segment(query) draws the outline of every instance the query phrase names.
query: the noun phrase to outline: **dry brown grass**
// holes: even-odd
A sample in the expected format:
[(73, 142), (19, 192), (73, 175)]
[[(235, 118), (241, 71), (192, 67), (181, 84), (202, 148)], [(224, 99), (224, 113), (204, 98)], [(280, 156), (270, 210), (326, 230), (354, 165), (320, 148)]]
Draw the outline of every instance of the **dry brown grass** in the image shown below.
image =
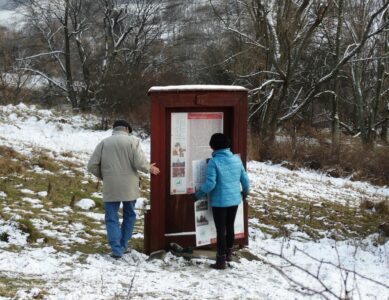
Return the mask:
[(389, 200), (383, 200), (378, 202), (374, 202), (370, 200), (365, 200), (361, 202), (360, 207), (363, 209), (368, 210), (372, 210), (374, 209), (376, 213), (389, 216)]
[(379, 202), (375, 205), (375, 207), (376, 211), (381, 214), (389, 216), (389, 200), (384, 200)]
[(366, 200), (366, 199), (362, 201), (360, 205), (361, 208), (367, 210), (372, 210), (374, 208), (375, 204), (373, 201), (369, 200)]
[(25, 170), (26, 161), (26, 157), (15, 151), (11, 148), (4, 146), (0, 146), (0, 175), (2, 176), (12, 174), (20, 174), (24, 172)]
[[(267, 157), (275, 163), (281, 163), (287, 161), (285, 166), (292, 169), (304, 167), (314, 169), (320, 169), (326, 172), (333, 177), (344, 177), (351, 176), (351, 180), (362, 180), (369, 181), (378, 185), (389, 185), (389, 146), (379, 145), (375, 147), (369, 148), (363, 146), (359, 138), (353, 138), (349, 136), (342, 136), (339, 152), (339, 155), (333, 155), (331, 147), (331, 137), (329, 133), (312, 129), (305, 129), (300, 132), (294, 138), (285, 132), (278, 136), (276, 140), (271, 147), (264, 147), (260, 142), (258, 138), (254, 136), (249, 138), (248, 149), (248, 158), (259, 160), (263, 157)], [(265, 155), (262, 151), (266, 151)]]
[(12, 148), (5, 146), (0, 145), (0, 156), (2, 157), (6, 157), (10, 159), (16, 159), (21, 161), (25, 161), (27, 158), (23, 155), (16, 151)]
[(6, 158), (0, 157), (0, 175), (2, 176), (12, 174), (18, 173), (17, 174), (23, 173), (25, 169), (24, 166), (17, 162), (10, 160)]
[(61, 166), (52, 158), (46, 154), (42, 153), (40, 153), (39, 156), (33, 157), (35, 158), (31, 161), (31, 165), (37, 165), (43, 169), (53, 172), (58, 172), (61, 168)]
[(65, 157), (72, 158), (74, 157), (74, 153), (70, 151), (65, 151), (67, 152), (63, 152), (62, 151), (61, 156)]

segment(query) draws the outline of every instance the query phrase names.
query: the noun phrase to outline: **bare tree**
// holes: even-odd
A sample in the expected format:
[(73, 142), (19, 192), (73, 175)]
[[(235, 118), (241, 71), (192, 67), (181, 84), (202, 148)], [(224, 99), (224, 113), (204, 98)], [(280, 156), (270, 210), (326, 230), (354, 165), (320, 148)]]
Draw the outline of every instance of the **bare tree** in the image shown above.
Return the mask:
[[(338, 89), (338, 85), (337, 74), (335, 74), (333, 82), (333, 90), (334, 92), (332, 102), (332, 151), (333, 157), (334, 155), (337, 159), (339, 155), (340, 137), (339, 118)], [(337, 7), (337, 22), (335, 42), (334, 59), (334, 63), (335, 67), (338, 63), (340, 58), (340, 51), (343, 23), (343, 0), (339, 0)]]
[(20, 42), (21, 38), (20, 33), (0, 29), (0, 95), (2, 103), (24, 101), (31, 96), (32, 90), (37, 89), (38, 83), (38, 78), (31, 76), (31, 73), (21, 69), (25, 66), (23, 62), (15, 60), (17, 57), (25, 53), (25, 46), (29, 46)]
[(93, 17), (98, 11), (98, 6), (93, 2), (78, 0), (72, 0), (69, 6), (70, 14), (70, 19), (72, 24), (74, 41), (75, 43), (81, 68), (82, 79), (79, 79), (80, 83), (79, 100), (79, 107), (82, 109), (86, 109), (90, 104), (91, 99), (95, 96), (92, 89), (93, 81), (91, 67), (92, 63), (93, 43), (89, 41), (93, 35), (90, 28), (93, 27), (94, 21)]
[[(33, 28), (39, 32), (46, 43), (46, 49), (42, 50), (38, 53), (33, 53), (28, 56), (19, 58), (19, 60), (30, 61), (29, 66), (22, 69), (43, 77), (56, 87), (63, 92), (66, 98), (73, 108), (78, 107), (78, 101), (73, 76), (71, 41), (73, 35), (73, 31), (69, 20), (70, 16), (70, 12), (73, 0), (55, 0), (47, 3), (35, 0), (27, 0), (24, 4), (28, 13), (29, 21)], [(45, 64), (50, 64), (51, 61), (55, 61), (54, 70)]]
[(110, 111), (115, 110), (120, 111), (122, 107), (120, 101), (113, 101), (112, 95), (118, 92), (117, 83), (126, 82), (134, 77), (137, 78), (137, 82), (141, 83), (149, 64), (150, 58), (148, 56), (151, 46), (161, 34), (162, 26), (158, 25), (160, 5), (159, 1), (149, 0), (120, 1), (112, 0), (100, 0), (99, 5), (103, 21), (101, 25), (102, 41), (98, 43), (101, 47), (95, 85), (94, 94), (96, 104), (102, 113), (106, 110)]
[(147, 54), (148, 47), (160, 36), (161, 26), (157, 26), (160, 5), (158, 1), (150, 0), (128, 0), (124, 1), (112, 0), (87, 1), (77, 0), (56, 0), (48, 2), (43, 2), (35, 0), (28, 0), (26, 6), (30, 22), (35, 30), (39, 32), (46, 43), (46, 47), (19, 59), (30, 63), (24, 69), (45, 78), (64, 94), (73, 108), (83, 108), (92, 105), (106, 109), (111, 109), (116, 105), (114, 101), (110, 101), (103, 94), (111, 94), (107, 90), (112, 81), (112, 77), (121, 72), (142, 72), (146, 66), (137, 68), (148, 59)]
[[(241, 19), (240, 24), (246, 24), (245, 30), (235, 28), (235, 26), (224, 26), (227, 31), (233, 32), (245, 41), (247, 48), (256, 48), (257, 57), (252, 57), (252, 65), (256, 67), (243, 76), (247, 78), (255, 78), (259, 85), (253, 86), (250, 93), (252, 101), (250, 117), (266, 148), (270, 146), (274, 139), (276, 130), (283, 122), (299, 118), (303, 118), (307, 108), (316, 99), (327, 99), (333, 102), (334, 138), (337, 136), (338, 120), (336, 92), (334, 88), (339, 71), (377, 35), (382, 33), (388, 26), (388, 21), (378, 22), (382, 17), (389, 4), (375, 1), (370, 10), (365, 13), (365, 21), (358, 36), (347, 45), (341, 42), (343, 26), (342, 1), (287, 1), (258, 0), (254, 1), (237, 1), (243, 12), (235, 18)], [(339, 27), (327, 36), (323, 34), (321, 29), (325, 20), (329, 18), (329, 10), (338, 12), (336, 19)], [(321, 47), (328, 43), (332, 43), (332, 54), (323, 52)], [(333, 64), (327, 64), (327, 55), (332, 57)], [(217, 15), (223, 15), (218, 10)]]
[[(382, 94), (384, 79), (385, 59), (388, 54), (386, 36), (386, 34), (376, 35), (367, 42), (364, 49), (358, 53), (350, 63), (351, 75), (354, 93), (353, 98), (356, 109), (356, 119), (357, 129), (360, 133), (363, 144), (372, 146), (375, 136), (377, 118), (380, 106), (382, 108)], [(352, 4), (356, 5), (360, 14), (353, 14), (354, 19), (350, 16), (350, 20), (347, 24), (350, 34), (353, 38), (357, 42), (361, 37), (362, 31), (360, 27), (369, 21), (366, 17), (366, 12), (376, 8), (377, 3), (373, 2), (357, 1)], [(388, 26), (387, 9), (375, 25), (379, 28), (384, 28)]]
[[(389, 92), (389, 30), (386, 30), (383, 34), (382, 41), (383, 45), (382, 47), (383, 51), (382, 56), (385, 57), (378, 60), (379, 68), (379, 75), (378, 77), (381, 82), (377, 83), (376, 96), (377, 98), (386, 99), (382, 106), (382, 121), (379, 121), (375, 126), (379, 125), (381, 123), (382, 127), (381, 128), (381, 138), (383, 142), (388, 143), (388, 137), (389, 115), (389, 102), (388, 98)], [(383, 18), (384, 22), (388, 22), (389, 16), (389, 12), (386, 11)], [(384, 4), (385, 0), (383, 0)]]

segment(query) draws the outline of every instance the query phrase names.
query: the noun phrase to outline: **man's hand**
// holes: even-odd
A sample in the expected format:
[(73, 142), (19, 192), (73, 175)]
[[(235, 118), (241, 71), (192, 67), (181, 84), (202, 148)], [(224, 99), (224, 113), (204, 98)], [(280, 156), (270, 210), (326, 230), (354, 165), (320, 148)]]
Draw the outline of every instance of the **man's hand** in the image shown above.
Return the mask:
[(150, 164), (150, 173), (154, 175), (158, 175), (160, 172), (159, 168), (155, 166), (155, 163), (151, 163), (153, 164)]
[(244, 201), (247, 201), (247, 198), (248, 194), (247, 193), (242, 191), (241, 193), (242, 197), (243, 202)]

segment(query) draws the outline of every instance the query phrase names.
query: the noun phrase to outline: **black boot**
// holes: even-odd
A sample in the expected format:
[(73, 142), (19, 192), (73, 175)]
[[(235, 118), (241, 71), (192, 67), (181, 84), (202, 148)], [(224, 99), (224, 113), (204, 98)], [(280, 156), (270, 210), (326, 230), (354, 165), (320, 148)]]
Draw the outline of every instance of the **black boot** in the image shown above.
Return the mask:
[(226, 260), (227, 262), (231, 262), (232, 260), (232, 258), (233, 248), (228, 248), (226, 254)]
[(210, 267), (216, 269), (225, 269), (226, 267), (226, 255), (217, 255), (216, 258), (216, 262), (215, 264), (211, 264)]

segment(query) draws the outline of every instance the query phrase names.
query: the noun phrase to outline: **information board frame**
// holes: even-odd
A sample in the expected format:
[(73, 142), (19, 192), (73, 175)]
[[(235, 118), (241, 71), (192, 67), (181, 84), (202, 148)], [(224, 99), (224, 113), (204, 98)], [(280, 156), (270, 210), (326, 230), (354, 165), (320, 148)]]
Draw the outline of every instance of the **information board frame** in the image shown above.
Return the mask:
[[(235, 153), (240, 153), (242, 161), (245, 166), (246, 160), (247, 122), (247, 90), (240, 88), (232, 88), (228, 90), (222, 87), (213, 86), (209, 91), (205, 85), (200, 88), (196, 88), (158, 89), (151, 89), (149, 93), (151, 104), (151, 161), (157, 164), (161, 171), (160, 175), (151, 177), (151, 209), (145, 213), (145, 227), (144, 250), (148, 253), (161, 249), (168, 249), (170, 243), (174, 242), (186, 247), (195, 247), (195, 242), (193, 200), (193, 195), (186, 194), (180, 195), (170, 195), (170, 154), (168, 150), (171, 144), (170, 133), (172, 112), (224, 112), (224, 132), (231, 137), (232, 143), (231, 150)], [(236, 240), (236, 244), (240, 246), (248, 245), (247, 222), (247, 203), (244, 208), (245, 237)]]

